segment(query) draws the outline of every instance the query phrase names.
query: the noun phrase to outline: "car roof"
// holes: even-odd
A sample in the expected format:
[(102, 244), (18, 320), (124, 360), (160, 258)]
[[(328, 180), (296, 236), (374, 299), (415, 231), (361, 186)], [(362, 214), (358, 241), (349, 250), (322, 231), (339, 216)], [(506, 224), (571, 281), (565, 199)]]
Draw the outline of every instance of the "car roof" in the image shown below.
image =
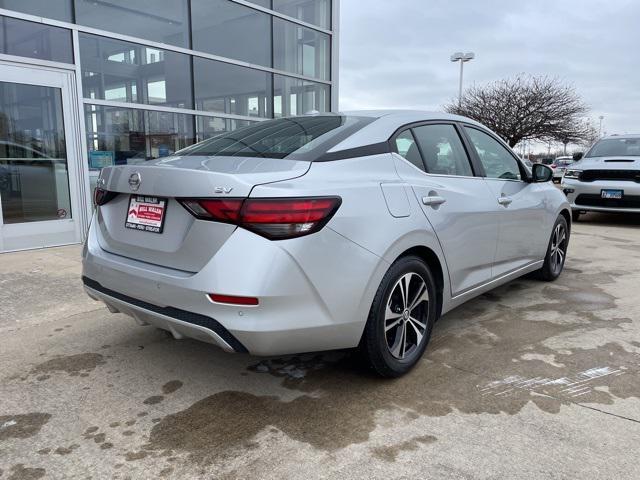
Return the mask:
[(329, 150), (329, 152), (334, 152), (385, 142), (393, 135), (396, 130), (405, 125), (425, 121), (450, 121), (462, 122), (487, 129), (483, 125), (469, 118), (457, 115), (441, 112), (413, 110), (358, 110), (339, 112), (340, 115), (351, 116), (369, 117), (375, 120)]

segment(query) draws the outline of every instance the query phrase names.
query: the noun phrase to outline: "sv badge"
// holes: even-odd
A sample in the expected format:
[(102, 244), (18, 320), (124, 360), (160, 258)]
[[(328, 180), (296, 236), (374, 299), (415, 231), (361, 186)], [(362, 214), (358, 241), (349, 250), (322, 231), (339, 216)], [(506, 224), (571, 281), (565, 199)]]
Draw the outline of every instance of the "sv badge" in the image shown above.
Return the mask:
[(223, 187), (214, 187), (214, 193), (223, 194), (221, 193), (228, 194), (232, 192), (233, 188)]

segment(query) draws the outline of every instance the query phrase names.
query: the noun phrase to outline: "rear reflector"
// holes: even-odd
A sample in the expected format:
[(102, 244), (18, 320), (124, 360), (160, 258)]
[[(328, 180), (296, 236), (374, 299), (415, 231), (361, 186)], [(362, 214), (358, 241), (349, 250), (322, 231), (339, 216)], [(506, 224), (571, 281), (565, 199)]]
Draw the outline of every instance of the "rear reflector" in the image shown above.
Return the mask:
[(199, 199), (179, 199), (181, 204), (198, 219), (234, 224), (270, 239), (277, 240), (293, 238), (317, 232), (331, 219), (341, 204), (341, 197), (303, 197), (295, 198)]
[(209, 294), (209, 298), (213, 301), (217, 303), (221, 303), (237, 305), (250, 306), (255, 306), (259, 304), (258, 298), (253, 297), (233, 296), (229, 295), (213, 294)]

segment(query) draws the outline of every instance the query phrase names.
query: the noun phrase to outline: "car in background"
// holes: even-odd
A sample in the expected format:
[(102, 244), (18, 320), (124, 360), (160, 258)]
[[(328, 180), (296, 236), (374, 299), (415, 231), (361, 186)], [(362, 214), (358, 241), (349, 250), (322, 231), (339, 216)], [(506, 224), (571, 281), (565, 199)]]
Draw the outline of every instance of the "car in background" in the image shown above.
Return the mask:
[(562, 181), (562, 188), (571, 204), (573, 220), (577, 221), (582, 213), (591, 211), (606, 212), (627, 212), (640, 213), (640, 135), (629, 135), (617, 136), (604, 137), (594, 144), (584, 155), (578, 154), (574, 157), (577, 161), (566, 168)]
[(554, 162), (551, 166), (552, 169), (554, 169), (553, 182), (556, 183), (560, 183), (565, 171), (567, 166), (571, 165), (574, 161), (572, 156), (561, 156), (556, 158)]
[(437, 318), (473, 297), (530, 272), (549, 282), (562, 273), (570, 236), (570, 208), (565, 196), (551, 184), (552, 170), (537, 164), (530, 173), (506, 144), (485, 126), (463, 117), (440, 113), (384, 111), (310, 115), (269, 120), (220, 134), (167, 157), (142, 164), (103, 167), (96, 191), (96, 209), (83, 252), (83, 284), (90, 297), (105, 302), (111, 312), (120, 312), (170, 332), (177, 338), (190, 337), (213, 343), (227, 350), (268, 356), (354, 347), (378, 375), (393, 377), (405, 373), (421, 359)]

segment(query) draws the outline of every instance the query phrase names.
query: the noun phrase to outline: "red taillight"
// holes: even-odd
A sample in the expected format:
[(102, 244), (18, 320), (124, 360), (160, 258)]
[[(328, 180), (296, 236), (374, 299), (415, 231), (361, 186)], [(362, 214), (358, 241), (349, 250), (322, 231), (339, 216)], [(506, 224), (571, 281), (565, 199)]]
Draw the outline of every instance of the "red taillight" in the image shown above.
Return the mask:
[(258, 298), (253, 297), (233, 296), (229, 295), (213, 294), (209, 294), (209, 298), (213, 301), (219, 303), (238, 305), (249, 306), (255, 306), (259, 304)]
[(199, 219), (216, 221), (235, 224), (270, 239), (277, 240), (297, 237), (313, 233), (321, 229), (331, 218), (341, 204), (341, 197), (307, 197), (303, 198), (260, 198), (238, 199), (180, 199), (181, 204)]
[(236, 224), (239, 218), (241, 208), (244, 200), (242, 199), (184, 199), (179, 202), (197, 218), (205, 220), (211, 220), (220, 222)]
[(97, 207), (105, 204), (117, 196), (118, 194), (117, 192), (113, 192), (100, 188), (95, 188), (94, 193), (94, 203)]

